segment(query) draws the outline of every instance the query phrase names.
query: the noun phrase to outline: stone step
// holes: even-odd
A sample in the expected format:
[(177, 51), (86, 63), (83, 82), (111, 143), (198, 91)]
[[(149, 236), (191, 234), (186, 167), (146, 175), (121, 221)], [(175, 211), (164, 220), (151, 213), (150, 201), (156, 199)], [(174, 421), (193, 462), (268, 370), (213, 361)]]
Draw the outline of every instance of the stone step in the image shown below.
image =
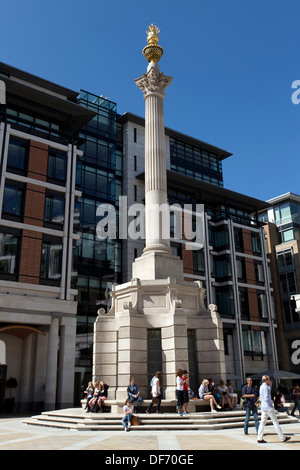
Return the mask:
[[(209, 412), (199, 413), (193, 413), (180, 417), (175, 413), (155, 414), (139, 414), (140, 424), (138, 427), (133, 426), (132, 429), (145, 430), (189, 430), (198, 429), (209, 430), (239, 428), (244, 427), (245, 411), (229, 411), (213, 413)], [(85, 413), (81, 410), (71, 409), (67, 410), (59, 410), (48, 412), (43, 412), (41, 415), (33, 416), (29, 419), (22, 420), (25, 423), (31, 425), (48, 426), (66, 429), (77, 430), (85, 430), (89, 431), (94, 430), (123, 430), (121, 422), (122, 418), (122, 414), (110, 413)], [(277, 416), (280, 424), (299, 422), (297, 418), (289, 416), (285, 413), (279, 413)], [(254, 419), (251, 415), (249, 426), (254, 426)], [(272, 423), (269, 418), (267, 425)]]

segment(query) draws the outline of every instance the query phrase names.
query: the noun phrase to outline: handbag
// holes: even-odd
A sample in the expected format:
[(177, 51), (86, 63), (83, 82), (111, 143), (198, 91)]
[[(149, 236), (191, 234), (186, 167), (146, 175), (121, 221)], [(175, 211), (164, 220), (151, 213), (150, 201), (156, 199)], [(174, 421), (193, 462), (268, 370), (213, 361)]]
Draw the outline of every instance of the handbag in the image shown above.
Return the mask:
[(139, 426), (140, 424), (140, 420), (138, 416), (132, 415), (131, 420), (132, 427), (133, 426)]
[(159, 398), (157, 397), (152, 397), (152, 402), (153, 404), (157, 404), (159, 402)]

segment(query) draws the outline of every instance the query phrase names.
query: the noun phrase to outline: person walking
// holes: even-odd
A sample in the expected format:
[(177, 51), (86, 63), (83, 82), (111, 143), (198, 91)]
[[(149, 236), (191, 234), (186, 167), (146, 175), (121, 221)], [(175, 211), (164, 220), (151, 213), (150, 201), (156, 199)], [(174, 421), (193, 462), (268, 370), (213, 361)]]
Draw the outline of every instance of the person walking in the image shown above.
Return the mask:
[(160, 413), (160, 408), (162, 396), (161, 398), (161, 383), (162, 373), (161, 371), (157, 371), (154, 380), (153, 378), (153, 383), (151, 391), (152, 399), (152, 400), (146, 411), (146, 413), (150, 413), (150, 411), (154, 403), (157, 404), (157, 408), (156, 413)]
[(291, 439), (289, 436), (285, 436), (282, 431), (277, 418), (276, 415), (271, 396), (272, 383), (269, 376), (265, 375), (262, 378), (262, 384), (259, 391), (261, 403), (261, 420), (258, 432), (257, 441), (259, 443), (267, 443), (263, 438), (264, 430), (265, 425), (268, 417), (270, 417), (274, 426), (279, 437), (282, 442), (286, 442)]
[(246, 415), (244, 425), (244, 434), (248, 435), (248, 427), (250, 418), (252, 412), (254, 419), (255, 423), (256, 433), (258, 433), (259, 425), (258, 414), (256, 402), (258, 401), (258, 393), (257, 389), (253, 386), (253, 382), (251, 378), (246, 378), (246, 385), (243, 386), (242, 391), (242, 396), (245, 400), (246, 404)]
[(293, 409), (291, 413), (292, 416), (295, 416), (295, 411), (298, 409), (300, 415), (300, 389), (298, 384), (295, 384), (292, 390), (292, 392), (291, 394), (294, 401), (294, 405)]

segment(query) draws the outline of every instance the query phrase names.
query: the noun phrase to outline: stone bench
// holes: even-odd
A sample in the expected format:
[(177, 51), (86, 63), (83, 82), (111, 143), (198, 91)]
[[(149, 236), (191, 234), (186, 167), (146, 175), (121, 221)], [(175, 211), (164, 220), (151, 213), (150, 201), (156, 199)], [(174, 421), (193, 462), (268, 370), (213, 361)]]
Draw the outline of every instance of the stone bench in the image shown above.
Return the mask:
[[(188, 404), (188, 412), (206, 411), (210, 411), (210, 406), (208, 401), (203, 399), (191, 399)], [(104, 403), (104, 411), (115, 413), (123, 413), (123, 407), (126, 400), (117, 400), (107, 399)], [(168, 400), (162, 399), (160, 408), (162, 412), (177, 412), (177, 400)], [(144, 399), (141, 405), (140, 411), (141, 413), (145, 412), (152, 400), (150, 399)], [(82, 409), (84, 409), (86, 405), (86, 398), (81, 400)], [(151, 411), (156, 412), (156, 405), (154, 404)], [(137, 401), (133, 403), (136, 405)]]

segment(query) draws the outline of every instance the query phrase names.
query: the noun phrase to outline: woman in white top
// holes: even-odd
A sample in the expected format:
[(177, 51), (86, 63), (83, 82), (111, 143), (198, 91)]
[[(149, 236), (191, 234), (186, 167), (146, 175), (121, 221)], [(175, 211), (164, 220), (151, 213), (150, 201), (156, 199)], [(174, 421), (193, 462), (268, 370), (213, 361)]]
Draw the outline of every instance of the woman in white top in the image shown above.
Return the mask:
[(157, 413), (160, 413), (161, 397), (161, 381), (162, 373), (161, 371), (157, 371), (154, 379), (151, 391), (152, 399), (152, 401), (148, 407), (146, 411), (149, 414), (154, 402), (155, 403), (157, 404)]
[(184, 385), (185, 381), (182, 378), (183, 373), (182, 369), (178, 369), (176, 373), (176, 390), (177, 402), (177, 406), (178, 414), (181, 416), (186, 414), (187, 413), (183, 412), (183, 395)]
[(216, 412), (216, 410), (214, 408), (214, 406), (219, 409), (221, 409), (221, 406), (218, 405), (214, 397), (210, 392), (208, 388), (209, 381), (206, 379), (205, 378), (202, 382), (201, 386), (199, 388), (199, 395), (200, 399), (208, 400), (210, 404), (211, 410), (211, 412)]
[(125, 405), (123, 406), (124, 416), (122, 420), (122, 424), (125, 430), (125, 431), (129, 431), (131, 426), (131, 421), (133, 410), (133, 406), (130, 399), (128, 397), (125, 402)]

